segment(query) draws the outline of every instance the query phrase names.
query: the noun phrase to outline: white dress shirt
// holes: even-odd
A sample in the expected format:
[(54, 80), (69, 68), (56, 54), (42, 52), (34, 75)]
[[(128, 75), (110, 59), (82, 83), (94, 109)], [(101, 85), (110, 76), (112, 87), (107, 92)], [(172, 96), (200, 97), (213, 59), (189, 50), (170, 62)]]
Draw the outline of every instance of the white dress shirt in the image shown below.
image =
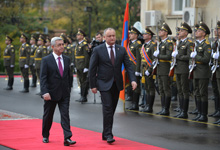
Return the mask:
[[(111, 58), (111, 50), (110, 45), (109, 45), (106, 43), (105, 42), (109, 56), (110, 60)], [(116, 55), (115, 50), (115, 45), (116, 44), (112, 45), (112, 47), (114, 54), (114, 59)]]
[(59, 69), (58, 61), (58, 57), (62, 57), (60, 59), (62, 66), (64, 72), (64, 64), (62, 55), (59, 56), (53, 52), (54, 53), (52, 53), (56, 61), (58, 68)]

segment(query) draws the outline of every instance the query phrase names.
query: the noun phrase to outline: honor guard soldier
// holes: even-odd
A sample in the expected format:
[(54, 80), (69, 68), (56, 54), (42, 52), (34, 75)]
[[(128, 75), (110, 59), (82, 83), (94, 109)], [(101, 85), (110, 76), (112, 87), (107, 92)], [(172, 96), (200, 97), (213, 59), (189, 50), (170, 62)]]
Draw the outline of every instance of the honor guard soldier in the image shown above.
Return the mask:
[(71, 82), (71, 88), (73, 85), (73, 77), (74, 63), (74, 45), (72, 43), (73, 40), (71, 36), (67, 36), (67, 38), (69, 42), (68, 47), (70, 48), (69, 52), (70, 62), (71, 62), (70, 67), (70, 74), (71, 80), (70, 78)]
[(24, 81), (24, 89), (21, 91), (19, 92), (25, 93), (29, 92), (29, 76), (28, 72), (29, 68), (30, 52), (30, 48), (29, 44), (27, 44), (28, 39), (26, 35), (25, 34), (21, 34), (20, 41), (22, 44), (19, 50), (19, 65)]
[[(195, 103), (195, 109), (192, 111), (188, 113), (190, 114), (196, 114), (197, 115), (198, 114), (197, 101), (196, 95), (194, 95)], [(194, 92), (193, 85), (193, 79), (190, 79), (189, 82), (190, 85), (189, 86), (192, 94)], [(195, 24), (194, 29), (194, 35), (195, 33), (198, 29), (199, 28), (199, 24)], [(192, 59), (191, 58), (189, 63), (191, 64), (192, 63)], [(195, 39), (196, 41), (196, 37), (194, 37)]]
[(77, 38), (78, 42), (75, 48), (75, 64), (77, 71), (77, 76), (79, 80), (80, 84), (81, 94), (81, 98), (78, 100), (75, 101), (82, 102), (87, 102), (88, 86), (88, 81), (87, 77), (89, 65), (89, 58), (88, 49), (88, 45), (84, 38), (85, 38), (86, 35), (85, 32), (80, 29), (79, 29), (77, 34)]
[(197, 99), (198, 115), (192, 120), (198, 121), (207, 122), (208, 118), (207, 119), (208, 107), (208, 88), (210, 73), (209, 63), (211, 55), (211, 47), (209, 43), (205, 38), (207, 34), (210, 34), (210, 31), (207, 25), (206, 24), (201, 22), (199, 25), (199, 27), (195, 34), (197, 39), (196, 44), (196, 51), (193, 51), (190, 55), (190, 57), (194, 59), (196, 63), (196, 66), (193, 72), (193, 82), (195, 93)]
[(188, 118), (189, 97), (189, 78), (188, 80), (189, 72), (189, 61), (190, 55), (193, 50), (193, 45), (192, 41), (187, 38), (188, 34), (192, 34), (192, 30), (188, 24), (184, 22), (185, 23), (182, 23), (180, 28), (179, 35), (180, 40), (176, 46), (177, 46), (177, 51), (175, 51), (172, 53), (172, 57), (176, 58), (176, 64), (174, 72), (176, 75), (176, 80), (177, 84), (178, 92), (180, 107), (180, 112), (176, 115), (173, 117), (182, 118)]
[(159, 37), (161, 38), (161, 42), (159, 45), (159, 51), (155, 51), (153, 55), (154, 55), (154, 57), (158, 58), (159, 62), (159, 63), (157, 66), (157, 75), (159, 87), (160, 94), (161, 96), (161, 100), (162, 110), (156, 114), (165, 115), (169, 115), (170, 104), (171, 100), (170, 78), (169, 76), (168, 76), (170, 68), (171, 54), (173, 50), (173, 43), (168, 39), (168, 35), (171, 35), (172, 33), (172, 32), (169, 27), (166, 23), (163, 23), (163, 24), (159, 32)]
[(146, 27), (145, 31), (143, 34), (143, 38), (145, 41), (141, 49), (141, 57), (142, 55), (141, 67), (143, 75), (145, 78), (145, 86), (147, 98), (147, 102), (143, 110), (143, 112), (153, 113), (153, 107), (155, 96), (155, 92), (153, 74), (152, 76), (153, 68), (152, 64), (154, 56), (153, 55), (154, 51), (156, 51), (157, 47), (156, 43), (152, 40), (153, 35), (155, 35), (150, 29)]
[(131, 94), (130, 94), (132, 102), (130, 107), (129, 107), (126, 109), (133, 110), (139, 110), (139, 104), (140, 88), (141, 70), (140, 72), (141, 64), (141, 57), (140, 53), (142, 44), (140, 40), (138, 40), (138, 36), (141, 35), (141, 34), (138, 29), (134, 28), (136, 27), (131, 27), (131, 30), (129, 32), (129, 39), (130, 41), (128, 49), (128, 55), (130, 60), (133, 65), (133, 68), (135, 72), (135, 74), (137, 81), (137, 87), (133, 92), (131, 89)]
[[(218, 20), (217, 25), (215, 32), (216, 36), (216, 40), (213, 45), (212, 47), (214, 51), (213, 57), (214, 61), (213, 60), (214, 64), (212, 65), (218, 65), (220, 62), (219, 52), (220, 46), (220, 20), (219, 22)], [(220, 111), (220, 105), (219, 96), (218, 99), (215, 100), (215, 105), (216, 109), (215, 107), (216, 110), (214, 114), (211, 116), (215, 117), (219, 117)], [(218, 91), (220, 94), (220, 71), (219, 67), (217, 67), (216, 72), (216, 79), (217, 81)], [(220, 119), (215, 122), (213, 123), (216, 124), (220, 125)]]
[(53, 51), (52, 47), (51, 46), (51, 41), (49, 37), (47, 36), (46, 40), (46, 44), (45, 45), (47, 48), (47, 55), (51, 54)]
[(8, 36), (6, 36), (5, 43), (7, 45), (5, 49), (3, 59), (4, 57), (4, 66), (6, 70), (6, 75), (8, 75), (8, 86), (4, 89), (7, 90), (12, 90), (13, 88), (14, 77), (14, 73), (15, 57), (15, 53), (14, 46), (11, 44), (13, 40)]
[(32, 75), (32, 83), (30, 87), (36, 87), (37, 78), (36, 74), (35, 63), (35, 57), (34, 55), (37, 48), (37, 39), (36, 35), (31, 34), (33, 35), (31, 35), (30, 44), (31, 44), (30, 59), (29, 64), (31, 73)]
[[(35, 67), (37, 75), (37, 78), (40, 83), (40, 75), (41, 61), (43, 57), (47, 56), (47, 49), (45, 45), (46, 41), (45, 37), (42, 35), (40, 35), (38, 39), (38, 47), (35, 52)], [(40, 93), (36, 93), (39, 95), (40, 95)]]
[(72, 70), (70, 70), (70, 74), (71, 80), (70, 78), (71, 85), (72, 87), (73, 80), (73, 52), (71, 48), (70, 42), (67, 36), (62, 33), (60, 36), (63, 40), (64, 42), (64, 49), (63, 54), (69, 57), (71, 62), (70, 67), (71, 69), (72, 67)]

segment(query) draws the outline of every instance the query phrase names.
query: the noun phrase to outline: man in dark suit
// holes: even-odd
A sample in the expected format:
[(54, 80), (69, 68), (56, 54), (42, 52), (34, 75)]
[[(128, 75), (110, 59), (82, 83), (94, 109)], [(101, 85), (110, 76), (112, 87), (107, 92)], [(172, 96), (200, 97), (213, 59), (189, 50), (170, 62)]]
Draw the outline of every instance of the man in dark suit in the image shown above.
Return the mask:
[(64, 50), (64, 43), (61, 37), (54, 37), (51, 41), (52, 49), (53, 47), (53, 52), (47, 56), (42, 59), (40, 77), (40, 81), (41, 93), (44, 100), (44, 104), (43, 127), (42, 132), (43, 138), (43, 142), (48, 144), (49, 140), (49, 131), (51, 127), (53, 119), (53, 115), (57, 104), (58, 104), (61, 115), (61, 125), (63, 129), (64, 135), (64, 146), (68, 146), (72, 144), (75, 144), (76, 142), (71, 140), (72, 134), (70, 127), (69, 111), (70, 91), (71, 87), (70, 82), (70, 75), (69, 71), (70, 61), (69, 57), (61, 54)]
[(97, 93), (97, 90), (99, 90), (101, 94), (101, 98), (103, 107), (103, 128), (102, 139), (110, 143), (114, 142), (112, 131), (113, 123), (113, 119), (119, 96), (119, 92), (123, 89), (123, 82), (121, 70), (123, 62), (130, 79), (133, 90), (137, 87), (136, 78), (132, 66), (130, 62), (125, 48), (119, 45), (115, 44), (116, 40), (116, 31), (112, 28), (107, 28), (104, 32), (104, 38), (105, 36), (106, 43), (100, 45), (94, 48), (90, 61), (89, 72), (89, 77), (91, 89), (92, 93)]

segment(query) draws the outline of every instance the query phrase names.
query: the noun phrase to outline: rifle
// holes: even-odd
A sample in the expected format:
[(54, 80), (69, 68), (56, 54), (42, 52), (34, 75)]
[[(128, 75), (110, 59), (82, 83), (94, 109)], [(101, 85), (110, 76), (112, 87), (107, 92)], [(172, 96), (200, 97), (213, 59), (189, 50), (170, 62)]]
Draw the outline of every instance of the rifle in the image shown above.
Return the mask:
[[(170, 69), (169, 76), (172, 77), (174, 76), (174, 70), (176, 63), (176, 57), (172, 57), (172, 59)], [(172, 51), (177, 52), (177, 50), (178, 52), (177, 47), (179, 43), (178, 36), (178, 27), (177, 29), (178, 24), (178, 20), (176, 20), (176, 38), (177, 38), (174, 46), (174, 50)]]
[[(189, 66), (189, 70), (190, 68), (189, 73), (188, 79), (193, 79), (193, 71), (196, 66), (195, 59), (196, 58), (192, 58), (191, 62)], [(196, 30), (194, 26), (194, 36), (193, 34), (194, 38), (193, 51), (193, 52), (196, 51), (197, 44), (196, 43), (195, 36), (195, 32)]]
[[(211, 49), (213, 45), (213, 29), (214, 31), (213, 26), (213, 20), (211, 18)], [(212, 66), (212, 58), (210, 58), (209, 65), (210, 66)], [(213, 54), (213, 50), (212, 48), (211, 55), (212, 57)]]
[[(155, 58), (152, 64), (153, 66), (153, 68), (152, 75), (156, 75), (157, 69), (157, 65), (159, 62), (158, 58)], [(159, 38), (158, 29), (158, 25), (156, 26), (157, 38), (157, 50), (155, 50), (159, 52)], [(159, 22), (158, 21), (158, 23), (159, 23)]]

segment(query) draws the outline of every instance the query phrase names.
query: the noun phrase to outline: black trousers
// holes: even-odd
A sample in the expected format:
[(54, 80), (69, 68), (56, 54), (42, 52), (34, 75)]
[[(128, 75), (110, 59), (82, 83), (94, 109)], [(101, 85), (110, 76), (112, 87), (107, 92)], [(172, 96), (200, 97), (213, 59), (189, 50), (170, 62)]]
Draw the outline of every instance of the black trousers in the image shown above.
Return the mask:
[(102, 137), (104, 138), (113, 137), (112, 131), (113, 125), (113, 121), (114, 115), (118, 101), (119, 95), (119, 91), (115, 82), (114, 82), (111, 88), (107, 91), (100, 91), (101, 95), (102, 104), (103, 108), (103, 130)]
[(44, 101), (44, 109), (43, 122), (43, 126), (42, 133), (43, 137), (49, 137), (49, 132), (52, 125), (54, 112), (57, 104), (58, 104), (59, 109), (61, 116), (61, 125), (63, 129), (64, 137), (64, 139), (70, 138), (72, 137), (72, 133), (70, 129), (70, 125), (69, 110), (69, 106), (70, 98), (68, 97), (59, 101)]

